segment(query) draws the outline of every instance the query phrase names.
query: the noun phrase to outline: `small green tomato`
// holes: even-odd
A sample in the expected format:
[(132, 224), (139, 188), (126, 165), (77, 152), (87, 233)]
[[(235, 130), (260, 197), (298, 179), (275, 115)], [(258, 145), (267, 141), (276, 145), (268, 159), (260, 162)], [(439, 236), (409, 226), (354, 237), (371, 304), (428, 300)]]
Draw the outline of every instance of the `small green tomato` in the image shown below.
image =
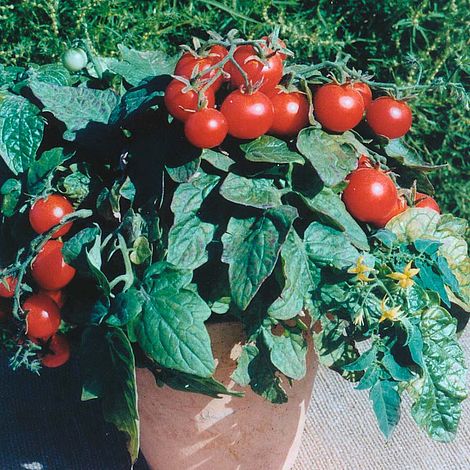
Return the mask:
[(86, 53), (83, 49), (79, 48), (71, 48), (64, 52), (62, 58), (62, 62), (65, 67), (71, 72), (76, 72), (80, 71), (85, 68), (88, 62), (88, 58)]

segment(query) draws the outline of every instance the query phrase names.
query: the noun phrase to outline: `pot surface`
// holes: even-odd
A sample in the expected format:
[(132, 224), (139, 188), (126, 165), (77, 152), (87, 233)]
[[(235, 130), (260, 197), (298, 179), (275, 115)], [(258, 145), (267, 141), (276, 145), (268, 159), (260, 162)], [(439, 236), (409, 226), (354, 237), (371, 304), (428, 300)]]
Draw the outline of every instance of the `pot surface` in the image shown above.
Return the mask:
[[(253, 392), (249, 387), (244, 388), (245, 397), (241, 398), (226, 396), (220, 399), (174, 390), (167, 386), (161, 388), (156, 385), (153, 375), (147, 369), (138, 369), (137, 376), (141, 433), (141, 448), (151, 470), (288, 470), (293, 466), (298, 452), (318, 363), (312, 353), (310, 341), (306, 376), (303, 380), (294, 382), (292, 388), (284, 377), (283, 385), (289, 397), (288, 403), (281, 405), (272, 404)], [(241, 390), (229, 377), (237, 365), (233, 358), (243, 336), (241, 325), (237, 323), (208, 324), (214, 356), (217, 362), (215, 377), (230, 389)]]

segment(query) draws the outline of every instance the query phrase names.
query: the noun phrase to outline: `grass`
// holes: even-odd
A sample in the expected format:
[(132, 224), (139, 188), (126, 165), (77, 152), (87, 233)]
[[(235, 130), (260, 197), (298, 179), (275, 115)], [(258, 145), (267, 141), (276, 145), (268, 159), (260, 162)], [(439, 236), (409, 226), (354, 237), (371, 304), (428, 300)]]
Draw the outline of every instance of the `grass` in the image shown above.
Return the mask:
[[(203, 37), (206, 30), (224, 32), (236, 27), (244, 36), (255, 37), (271, 32), (275, 25), (280, 25), (282, 33), (300, 60), (320, 60), (332, 57), (341, 50), (353, 55), (355, 68), (371, 71), (382, 81), (394, 80), (400, 83), (425, 83), (438, 79), (444, 84), (448, 81), (465, 83), (468, 78), (468, 23), (470, 12), (464, 0), (439, 1), (377, 0), (312, 1), (290, 0), (198, 0), (191, 1), (169, 0), (22, 0), (8, 1), (0, 7), (1, 34), (0, 39), (0, 63), (24, 65), (31, 62), (42, 63), (56, 60), (74, 38), (89, 36), (100, 54), (111, 55), (116, 53), (116, 44), (121, 42), (139, 49), (160, 48), (175, 54), (180, 43), (188, 43), (193, 35)], [(437, 189), (436, 196), (442, 208), (466, 219), (469, 215), (470, 175), (467, 153), (470, 146), (468, 134), (469, 114), (462, 91), (454, 90), (438, 90), (419, 95), (412, 102), (416, 118), (409, 141), (429, 161), (448, 164), (447, 168), (433, 174), (431, 178)]]

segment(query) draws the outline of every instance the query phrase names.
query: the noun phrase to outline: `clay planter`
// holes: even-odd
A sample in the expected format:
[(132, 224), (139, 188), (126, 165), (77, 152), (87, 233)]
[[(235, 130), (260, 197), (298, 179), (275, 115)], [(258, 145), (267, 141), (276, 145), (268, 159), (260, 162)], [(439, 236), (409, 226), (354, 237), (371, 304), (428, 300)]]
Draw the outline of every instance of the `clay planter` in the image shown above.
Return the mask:
[[(145, 369), (139, 369), (137, 375), (141, 432), (141, 448), (151, 470), (289, 470), (293, 465), (298, 452), (317, 367), (317, 362), (310, 350), (307, 376), (301, 381), (295, 382), (291, 388), (285, 379), (284, 385), (289, 397), (288, 404), (273, 405), (246, 388), (244, 398), (226, 397), (219, 399), (174, 390), (168, 387), (158, 388), (151, 373)], [(230, 389), (241, 390), (229, 378), (235, 367), (232, 348), (242, 339), (241, 325), (235, 323), (218, 323), (209, 326), (213, 352), (218, 364), (215, 377)]]

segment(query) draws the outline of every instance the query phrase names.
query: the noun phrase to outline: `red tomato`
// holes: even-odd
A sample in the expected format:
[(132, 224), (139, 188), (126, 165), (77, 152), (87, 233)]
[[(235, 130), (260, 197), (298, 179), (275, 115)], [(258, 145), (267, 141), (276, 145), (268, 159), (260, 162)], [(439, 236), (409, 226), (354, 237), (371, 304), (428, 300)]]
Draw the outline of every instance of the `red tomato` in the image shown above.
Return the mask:
[[(185, 58), (184, 55), (178, 63), (175, 69), (175, 75), (181, 76), (190, 79), (196, 74), (195, 69), (197, 66), (197, 75), (212, 67), (214, 63), (213, 59), (209, 57), (203, 58), (197, 58), (193, 56)], [(216, 80), (211, 87), (215, 92), (219, 89), (223, 82), (223, 77), (220, 75)], [(213, 78), (217, 73), (216, 69), (206, 73), (199, 77), (204, 80), (209, 80)]]
[(40, 287), (47, 290), (58, 290), (66, 286), (73, 278), (76, 272), (75, 268), (65, 263), (62, 253), (63, 242), (55, 240), (49, 240), (40, 251), (32, 263), (31, 268), (31, 275)]
[(270, 133), (281, 136), (293, 136), (309, 124), (308, 114), (309, 110), (309, 106), (307, 98), (302, 94), (298, 92), (292, 92), (286, 93), (278, 89), (277, 93), (270, 97), (274, 108), (274, 119), (270, 129)]
[(430, 196), (427, 195), (419, 192), (416, 192), (415, 201), (415, 207), (424, 208), (428, 208), (433, 210), (440, 214), (440, 208), (436, 201)]
[(410, 108), (405, 102), (396, 100), (388, 96), (385, 96), (374, 99), (367, 110), (366, 119), (371, 129), (377, 134), (392, 139), (401, 137), (407, 133), (411, 127), (412, 123), (412, 114)]
[(352, 82), (351, 85), (353, 89), (360, 93), (363, 99), (364, 104), (364, 108), (367, 109), (372, 101), (372, 92), (370, 88), (366, 83), (360, 82)]
[[(164, 101), (168, 111), (174, 118), (184, 122), (198, 109), (198, 93), (194, 90), (183, 91), (187, 85), (178, 80), (174, 79), (170, 83), (166, 89), (164, 99)], [(204, 94), (207, 100), (207, 106), (211, 108), (215, 107), (215, 97), (213, 89), (208, 89)]]
[[(268, 55), (273, 53), (274, 51), (275, 46), (280, 47), (284, 49), (287, 49), (286, 44), (283, 40), (278, 38), (277, 43), (277, 44), (273, 43), (272, 38), (271, 38), (267, 36), (263, 36), (261, 39), (265, 40), (267, 45), (267, 53)], [(287, 58), (287, 55), (281, 52), (276, 52), (283, 61)]]
[(226, 137), (228, 132), (228, 124), (226, 118), (221, 112), (214, 109), (206, 108), (195, 113), (186, 121), (184, 131), (186, 137), (191, 144), (199, 148), (211, 148), (220, 145)]
[[(16, 278), (12, 276), (8, 276), (8, 277), (3, 279), (0, 283), (0, 297), (9, 298), (13, 297), (15, 292), (16, 287), (18, 282)], [(4, 284), (6, 283), (7, 285)]]
[(69, 342), (65, 336), (60, 334), (55, 334), (50, 340), (47, 344), (48, 352), (44, 355), (41, 358), (42, 365), (49, 368), (54, 368), (59, 367), (65, 364), (70, 358), (70, 347)]
[(245, 93), (240, 90), (236, 90), (229, 94), (223, 103), (221, 109), (228, 122), (228, 133), (234, 137), (242, 139), (253, 139), (265, 134), (270, 128), (273, 122), (274, 116), (274, 108), (272, 102), (266, 95), (259, 91), (251, 94)]
[(391, 178), (386, 174), (379, 170), (372, 168), (360, 168), (355, 170), (346, 178), (349, 182), (342, 196), (347, 209), (353, 217), (362, 222), (373, 223), (384, 215), (391, 213), (395, 206), (398, 196), (397, 190)]
[[(267, 94), (271, 93), (281, 80), (283, 75), (283, 66), (282, 59), (276, 54), (266, 59), (267, 63), (263, 64), (261, 61), (254, 58), (250, 59), (250, 57), (258, 55), (253, 46), (239, 46), (234, 54), (234, 59), (246, 73), (251, 84), (255, 84), (262, 81), (259, 91)], [(243, 77), (235, 65), (231, 64), (228, 71), (231, 75), (231, 85), (236, 88), (246, 85)]]
[(34, 338), (47, 339), (51, 336), (56, 333), (60, 325), (61, 318), (59, 309), (55, 302), (48, 297), (39, 294), (35, 294), (26, 299), (22, 307), (26, 313), (26, 332), (28, 336)]
[(63, 291), (61, 290), (52, 290), (40, 289), (39, 294), (44, 295), (50, 298), (56, 303), (59, 308), (62, 308), (65, 303), (66, 297)]
[(379, 228), (382, 228), (394, 217), (405, 211), (408, 207), (406, 200), (402, 197), (398, 197), (393, 208), (389, 213), (384, 216), (378, 218), (371, 222), (374, 225)]
[(361, 94), (349, 85), (338, 85), (333, 83), (329, 83), (320, 87), (314, 97), (314, 105), (315, 117), (322, 126), (331, 131), (338, 132), (344, 132), (353, 128), (361, 121), (364, 111), (364, 104)]
[(219, 45), (215, 45), (210, 48), (208, 57), (212, 59), (212, 61), (214, 64), (219, 62), (225, 58), (228, 54), (228, 53), (227, 49), (223, 46)]
[[(29, 219), (31, 226), (36, 233), (41, 234), (46, 232), (56, 225), (59, 224), (63, 217), (73, 212), (73, 206), (67, 198), (61, 195), (56, 194), (52, 194), (44, 198), (37, 199), (29, 211)], [(52, 238), (58, 238), (68, 233), (72, 226), (72, 223), (68, 223), (54, 233)]]

